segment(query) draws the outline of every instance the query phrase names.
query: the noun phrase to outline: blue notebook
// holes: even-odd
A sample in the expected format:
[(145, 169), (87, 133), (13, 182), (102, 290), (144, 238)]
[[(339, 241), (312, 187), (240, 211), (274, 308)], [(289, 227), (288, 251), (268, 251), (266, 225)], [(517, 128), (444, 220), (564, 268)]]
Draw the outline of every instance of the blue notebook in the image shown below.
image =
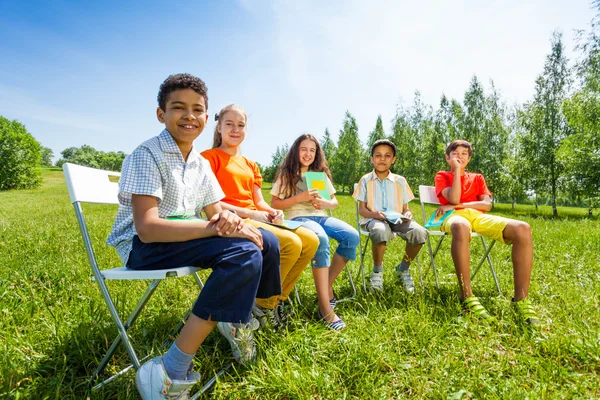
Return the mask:
[(404, 214), (393, 211), (385, 211), (384, 214), (386, 215), (386, 219), (390, 222), (395, 224), (401, 222), (402, 219), (411, 219), (404, 215)]
[(436, 217), (436, 212), (432, 213), (431, 217), (430, 218), (424, 226), (426, 229), (440, 227), (445, 220), (452, 214), (454, 210), (449, 210), (441, 216), (440, 217)]

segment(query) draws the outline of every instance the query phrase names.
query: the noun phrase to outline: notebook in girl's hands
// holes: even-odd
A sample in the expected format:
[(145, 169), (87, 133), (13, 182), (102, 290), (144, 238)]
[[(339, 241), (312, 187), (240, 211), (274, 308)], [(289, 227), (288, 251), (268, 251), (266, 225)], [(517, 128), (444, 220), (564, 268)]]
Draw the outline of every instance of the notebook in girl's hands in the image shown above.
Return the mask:
[(454, 210), (449, 210), (441, 216), (437, 217), (435, 212), (433, 213), (432, 214), (430, 218), (424, 226), (426, 229), (440, 227), (445, 220), (452, 214)]
[(321, 197), (328, 200), (331, 198), (331, 194), (328, 189), (326, 176), (324, 172), (320, 172), (308, 171), (305, 175), (307, 186), (309, 190), (313, 189), (317, 189)]

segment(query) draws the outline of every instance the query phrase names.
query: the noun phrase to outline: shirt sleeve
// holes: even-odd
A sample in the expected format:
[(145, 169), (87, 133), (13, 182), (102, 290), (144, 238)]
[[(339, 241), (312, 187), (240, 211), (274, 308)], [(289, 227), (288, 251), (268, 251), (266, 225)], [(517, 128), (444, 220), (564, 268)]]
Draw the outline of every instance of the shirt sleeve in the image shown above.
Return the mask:
[(364, 176), (362, 177), (357, 185), (357, 186), (352, 196), (355, 200), (364, 202), (368, 202), (366, 197), (367, 193), (367, 189), (366, 185), (367, 181)]
[(225, 197), (224, 193), (220, 186), (218, 181), (211, 168), (208, 160), (202, 160), (202, 167), (204, 171), (204, 177), (199, 187), (204, 188), (202, 195), (198, 199), (198, 203), (195, 210), (196, 215), (200, 215), (201, 210), (208, 205), (218, 202)]
[(252, 168), (254, 175), (254, 184), (258, 185), (260, 189), (261, 188), (262, 188), (263, 179), (261, 174), (260, 169), (256, 163), (250, 160), (250, 164)]
[(451, 183), (449, 182), (448, 181), (448, 176), (443, 172), (445, 171), (441, 171), (436, 174), (434, 181), (435, 183), (435, 192), (438, 198), (443, 205), (442, 199), (447, 202), (448, 201), (442, 194), (443, 189), (448, 188), (446, 187), (451, 187)]
[(401, 181), (403, 185), (403, 204), (406, 204), (413, 200), (415, 196), (414, 195), (406, 179), (404, 178), (403, 177)]
[(492, 197), (492, 193), (491, 192), (487, 186), (484, 176), (480, 174), (478, 174), (478, 188), (480, 195), (487, 195), (491, 197)]
[(273, 196), (280, 198), (281, 182), (281, 178), (277, 178), (275, 182), (274, 181), (270, 192), (270, 194)]
[(159, 168), (154, 158), (149, 150), (143, 147), (139, 147), (128, 156), (124, 160), (119, 183), (119, 188), (118, 199), (120, 204), (131, 207), (132, 201), (132, 195), (147, 195), (162, 199), (163, 194), (162, 189), (162, 182)]
[(337, 192), (336, 191), (331, 181), (327, 175), (326, 174), (326, 179), (328, 190), (331, 195), (333, 195)]

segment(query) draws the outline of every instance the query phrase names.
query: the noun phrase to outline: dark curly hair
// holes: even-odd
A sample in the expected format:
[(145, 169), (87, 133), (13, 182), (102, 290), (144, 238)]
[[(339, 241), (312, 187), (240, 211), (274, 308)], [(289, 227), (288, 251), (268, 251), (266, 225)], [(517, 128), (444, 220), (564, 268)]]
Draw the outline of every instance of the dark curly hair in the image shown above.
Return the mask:
[(191, 74), (183, 73), (170, 75), (160, 86), (157, 98), (158, 104), (161, 109), (165, 111), (166, 104), (169, 94), (177, 90), (186, 89), (191, 89), (203, 97), (205, 102), (205, 108), (208, 109), (208, 103), (207, 88), (205, 82)]
[(329, 169), (328, 164), (321, 146), (319, 142), (312, 134), (304, 133), (297, 138), (290, 148), (284, 160), (278, 169), (275, 180), (281, 179), (282, 193), (285, 199), (296, 194), (296, 185), (302, 180), (301, 175), (301, 166), (299, 156), (300, 146), (303, 141), (308, 139), (314, 142), (316, 146), (316, 151), (314, 160), (308, 168), (308, 171), (324, 172), (330, 180), (332, 180), (331, 173)]

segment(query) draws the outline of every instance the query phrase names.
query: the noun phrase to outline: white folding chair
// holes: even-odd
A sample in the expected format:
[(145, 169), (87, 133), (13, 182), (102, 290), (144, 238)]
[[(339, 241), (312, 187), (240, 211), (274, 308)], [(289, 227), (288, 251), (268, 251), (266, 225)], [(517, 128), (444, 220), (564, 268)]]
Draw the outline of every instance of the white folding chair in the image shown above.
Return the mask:
[[(439, 288), (439, 282), (436, 265), (434, 260), (444, 239), (448, 234), (439, 230), (428, 230), (429, 234), (427, 241), (431, 264), (435, 279), (436, 287)], [(472, 281), (486, 259), (491, 272), (498, 292), (501, 293), (501, 291), (497, 276), (491, 260), (490, 253), (496, 242), (492, 239), (489, 247), (483, 236), (474, 232), (470, 236), (480, 238), (485, 253), (473, 271), (472, 270), (471, 279)], [(419, 187), (419, 195), (423, 216), (424, 226), (428, 219), (425, 209), (425, 204), (441, 205), (435, 192), (435, 187), (431, 186), (421, 185)], [(432, 236), (439, 237), (434, 250), (432, 249), (431, 240)]]
[[(349, 265), (346, 265), (345, 269), (351, 289), (351, 295), (343, 298), (337, 299), (337, 303), (339, 303), (347, 301), (352, 300), (356, 297), (357, 291), (353, 279), (351, 271), (349, 269)], [(294, 288), (296, 300), (298, 305), (302, 306), (297, 285), (295, 285)], [(329, 217), (333, 217), (332, 211), (333, 210), (329, 209)]]
[[(132, 364), (92, 388), (96, 390), (132, 368), (136, 370), (140, 367), (140, 361), (132, 345), (127, 333), (136, 320), (154, 292), (163, 279), (170, 277), (181, 277), (192, 274), (200, 290), (204, 286), (197, 272), (201, 269), (196, 267), (182, 267), (159, 270), (143, 271), (133, 270), (123, 267), (101, 270), (98, 265), (83, 213), (81, 203), (118, 204), (118, 183), (110, 181), (110, 177), (120, 177), (120, 173), (113, 172), (85, 167), (65, 162), (63, 169), (69, 193), (71, 203), (73, 204), (87, 255), (93, 274), (93, 278), (97, 283), (113, 320), (118, 331), (118, 335), (114, 341), (92, 377), (92, 385), (98, 378), (122, 341)], [(106, 284), (107, 280), (152, 280), (125, 323), (120, 319)], [(214, 384), (214, 377), (194, 396), (198, 396)], [(183, 319), (173, 333), (176, 334), (183, 325)], [(147, 354), (141, 361), (149, 357)], [(221, 370), (219, 375), (225, 371)]]

